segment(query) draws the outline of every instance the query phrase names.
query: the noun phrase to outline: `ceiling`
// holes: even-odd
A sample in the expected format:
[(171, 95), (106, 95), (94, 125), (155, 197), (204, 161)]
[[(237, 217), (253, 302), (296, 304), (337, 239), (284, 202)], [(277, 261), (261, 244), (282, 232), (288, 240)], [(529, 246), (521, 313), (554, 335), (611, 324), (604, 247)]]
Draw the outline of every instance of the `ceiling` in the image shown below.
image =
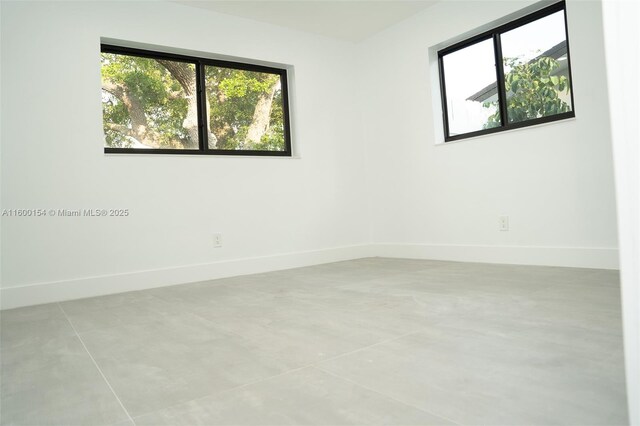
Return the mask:
[(434, 4), (437, 0), (393, 1), (351, 0), (335, 1), (300, 0), (278, 1), (265, 0), (261, 1), (247, 1), (243, 0), (229, 1), (205, 0), (176, 0), (176, 2), (185, 5), (213, 11), (318, 34), (343, 40), (355, 42), (360, 41)]

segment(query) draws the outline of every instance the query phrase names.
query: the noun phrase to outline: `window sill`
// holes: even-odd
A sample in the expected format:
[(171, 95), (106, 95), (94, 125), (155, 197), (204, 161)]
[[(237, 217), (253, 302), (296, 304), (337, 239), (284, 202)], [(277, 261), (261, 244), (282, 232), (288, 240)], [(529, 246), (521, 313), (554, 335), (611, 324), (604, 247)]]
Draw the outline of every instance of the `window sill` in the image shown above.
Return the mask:
[(441, 146), (462, 143), (490, 137), (499, 137), (502, 135), (507, 135), (516, 132), (524, 131), (547, 126), (557, 125), (563, 123), (572, 122), (576, 120), (575, 116), (542, 123), (528, 125), (526, 126), (509, 129), (505, 129), (501, 131), (474, 136), (445, 142), (443, 138), (433, 144), (435, 146)]
[(233, 155), (229, 154), (225, 155), (203, 154), (193, 153), (184, 154), (172, 153), (164, 153), (160, 154), (156, 153), (133, 152), (129, 153), (116, 153), (104, 152), (103, 154), (107, 157), (128, 157), (132, 156), (139, 157), (152, 157), (159, 158), (157, 157), (186, 158), (195, 158), (199, 157), (204, 158), (216, 158), (220, 159), (222, 158), (237, 159), (242, 158), (246, 159), (250, 158), (257, 159), (255, 158), (266, 159), (280, 159), (284, 160), (295, 159), (299, 159), (303, 158), (299, 155), (284, 156), (280, 155), (250, 155), (246, 154), (242, 155)]

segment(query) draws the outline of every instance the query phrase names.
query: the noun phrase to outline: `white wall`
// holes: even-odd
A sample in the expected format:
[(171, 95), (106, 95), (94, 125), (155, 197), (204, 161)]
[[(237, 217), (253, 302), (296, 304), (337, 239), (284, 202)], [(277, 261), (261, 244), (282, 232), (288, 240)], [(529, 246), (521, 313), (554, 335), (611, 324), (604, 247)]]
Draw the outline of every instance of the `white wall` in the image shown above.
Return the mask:
[[(3, 251), (2, 256), (4, 306), (14, 306), (146, 287), (363, 256), (362, 245), (368, 243), (368, 231), (359, 224), (365, 216), (364, 165), (359, 127), (353, 124), (353, 44), (338, 41), (170, 3), (152, 2), (2, 2), (2, 204), (4, 208), (129, 208), (130, 218), (2, 218)], [(99, 56), (100, 37), (105, 37), (288, 64), (295, 66), (294, 143), (301, 158), (128, 155), (104, 155), (103, 150)], [(223, 232), (224, 247), (213, 249), (212, 233)]]
[[(429, 61), (429, 47), (471, 31), (528, 6), (531, 2), (452, 1), (440, 3), (361, 44), (362, 91), (371, 95), (360, 103), (364, 113), (364, 138), (369, 154), (369, 174), (374, 240), (380, 254), (478, 261), (615, 268), (617, 264), (616, 222), (606, 83), (600, 6), (598, 2), (569, 1), (567, 5), (576, 119), (440, 145), (435, 145), (434, 128), (441, 127), (439, 111), (433, 111), (432, 72)], [(510, 232), (498, 232), (498, 218), (501, 214), (510, 216)]]
[(608, 76), (613, 149), (615, 156), (616, 188), (619, 224), (621, 277), (624, 326), (626, 374), (630, 424), (636, 426), (640, 425), (640, 226), (638, 220), (640, 216), (640, 150), (638, 146), (640, 139), (640, 126), (638, 120), (640, 113), (640, 85), (638, 78), (640, 71), (640, 31), (637, 24), (640, 20), (640, 5), (634, 1), (616, 1), (610, 0), (603, 3), (607, 70)]

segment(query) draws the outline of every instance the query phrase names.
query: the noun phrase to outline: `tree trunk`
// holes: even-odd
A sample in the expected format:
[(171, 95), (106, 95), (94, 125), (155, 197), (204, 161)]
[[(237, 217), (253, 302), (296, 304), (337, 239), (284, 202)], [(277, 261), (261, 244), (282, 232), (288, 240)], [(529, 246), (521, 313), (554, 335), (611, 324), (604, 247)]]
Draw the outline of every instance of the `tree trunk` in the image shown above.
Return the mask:
[(148, 128), (148, 124), (141, 101), (136, 95), (132, 93), (123, 85), (108, 81), (103, 81), (102, 85), (104, 90), (112, 94), (120, 100), (126, 106), (131, 122), (131, 128), (124, 132), (123, 128), (119, 127), (118, 131), (128, 136), (132, 137), (142, 144), (154, 148), (158, 148), (159, 144), (153, 134)]
[(263, 93), (258, 100), (254, 112), (253, 118), (248, 130), (246, 142), (251, 146), (260, 143), (262, 137), (269, 128), (272, 105), (276, 92), (280, 87), (280, 79), (278, 78), (267, 92)]
[(218, 148), (217, 143), (218, 145), (218, 138), (214, 133), (210, 121), (210, 104), (208, 98), (205, 99), (206, 109), (206, 115), (205, 120), (204, 126), (205, 124), (208, 134), (208, 146), (210, 149), (214, 149)]
[(193, 68), (187, 63), (164, 60), (157, 59), (157, 62), (164, 66), (169, 72), (180, 84), (184, 92), (187, 103), (187, 114), (182, 124), (188, 135), (187, 140), (183, 140), (184, 148), (197, 148), (199, 145), (198, 120), (198, 110), (196, 90), (195, 72)]

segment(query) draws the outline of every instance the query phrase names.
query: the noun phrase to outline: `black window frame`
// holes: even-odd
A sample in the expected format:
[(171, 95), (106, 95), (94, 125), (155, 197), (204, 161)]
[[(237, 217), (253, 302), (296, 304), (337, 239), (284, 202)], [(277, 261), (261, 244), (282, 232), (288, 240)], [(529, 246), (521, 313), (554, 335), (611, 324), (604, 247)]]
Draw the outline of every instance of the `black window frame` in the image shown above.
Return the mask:
[[(174, 61), (191, 63), (195, 65), (196, 81), (196, 90), (198, 109), (198, 149), (173, 149), (151, 148), (147, 149), (133, 148), (116, 148), (104, 147), (104, 153), (111, 154), (168, 154), (191, 155), (222, 155), (245, 156), (267, 156), (292, 157), (291, 130), (287, 69), (253, 64), (193, 56), (141, 49), (101, 43), (101, 53), (107, 53), (156, 59), (162, 59)], [(206, 107), (206, 98), (204, 94), (205, 82), (205, 66), (209, 66), (275, 74), (279, 75), (281, 83), (285, 149), (281, 151), (257, 150), (234, 150), (212, 149), (208, 147), (208, 136), (204, 126), (208, 126), (205, 115)]]
[[(448, 142), (525, 127), (551, 122), (563, 120), (575, 117), (575, 108), (570, 53), (566, 4), (563, 0), (507, 23), (437, 51), (444, 131), (444, 141)], [(501, 35), (509, 31), (523, 26), (555, 13), (563, 10), (565, 29), (565, 35), (567, 54), (567, 70), (569, 78), (569, 86), (571, 101), (571, 111), (509, 124), (507, 114), (507, 101), (501, 41)], [(496, 81), (498, 96), (498, 103), (501, 120), (501, 126), (492, 128), (479, 130), (451, 136), (449, 130), (449, 123), (446, 93), (445, 78), (443, 58), (448, 54), (458, 51), (475, 44), (489, 39), (493, 40), (496, 69)]]

